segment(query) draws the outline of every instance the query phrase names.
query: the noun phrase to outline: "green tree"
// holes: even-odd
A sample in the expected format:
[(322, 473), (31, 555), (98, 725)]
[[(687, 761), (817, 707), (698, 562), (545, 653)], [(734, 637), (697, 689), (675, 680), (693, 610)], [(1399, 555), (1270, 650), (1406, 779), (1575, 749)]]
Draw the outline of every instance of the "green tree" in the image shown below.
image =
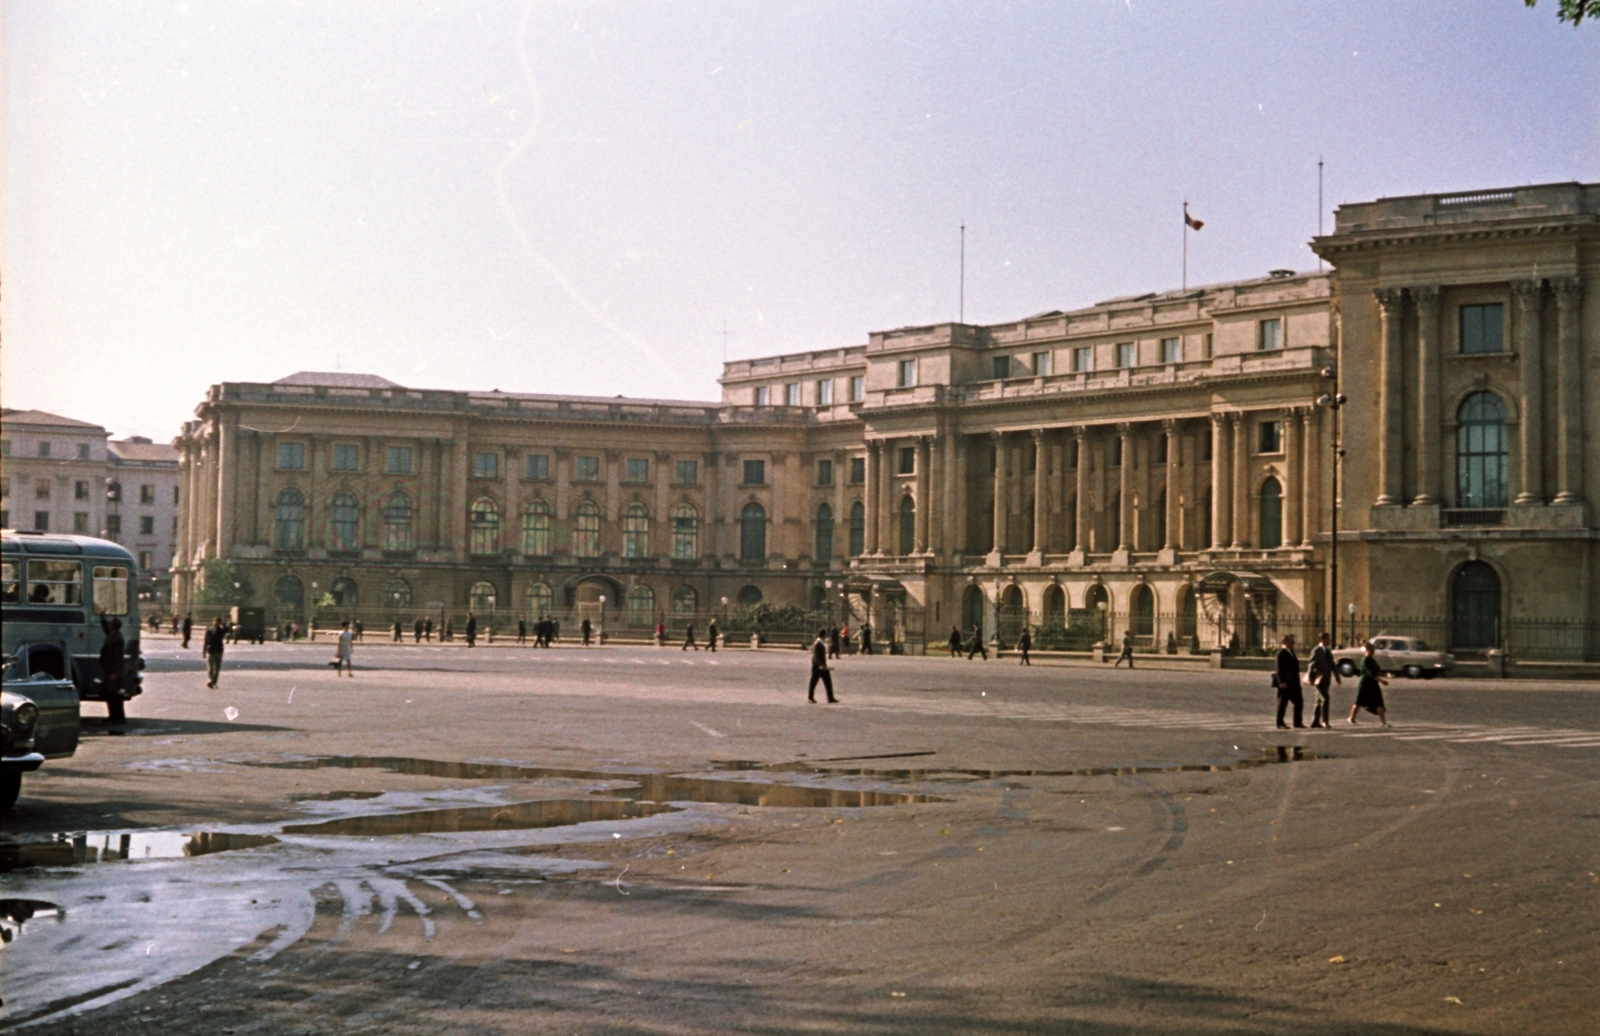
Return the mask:
[[(1586, 17), (1592, 20), (1600, 19), (1600, 0), (1559, 0), (1558, 9), (1558, 20), (1572, 23), (1576, 28)], [(1525, 0), (1526, 7), (1531, 8), (1536, 6), (1538, 0)]]
[(220, 559), (213, 559), (204, 563), (201, 569), (196, 604), (220, 606), (247, 605), (253, 596), (253, 590), (248, 581), (234, 564)]

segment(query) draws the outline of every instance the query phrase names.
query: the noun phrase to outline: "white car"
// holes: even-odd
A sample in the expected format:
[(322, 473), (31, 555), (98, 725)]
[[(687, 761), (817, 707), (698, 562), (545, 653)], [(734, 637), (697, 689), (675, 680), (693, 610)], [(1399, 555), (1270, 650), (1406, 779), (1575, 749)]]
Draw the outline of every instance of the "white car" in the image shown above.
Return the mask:
[[(1403, 675), (1413, 679), (1435, 677), (1452, 669), (1456, 663), (1452, 654), (1433, 650), (1420, 638), (1380, 634), (1373, 637), (1377, 662), (1386, 675)], [(1359, 647), (1336, 650), (1333, 654), (1340, 673), (1345, 677), (1357, 676), (1365, 652)]]

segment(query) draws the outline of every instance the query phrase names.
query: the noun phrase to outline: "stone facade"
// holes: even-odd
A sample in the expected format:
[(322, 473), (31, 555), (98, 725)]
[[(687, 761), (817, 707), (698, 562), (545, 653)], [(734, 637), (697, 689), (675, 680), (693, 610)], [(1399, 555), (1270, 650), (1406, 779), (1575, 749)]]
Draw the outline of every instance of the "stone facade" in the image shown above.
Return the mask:
[(128, 548), (136, 557), (141, 577), (139, 590), (141, 599), (163, 609), (169, 604), (171, 579), (170, 568), (176, 549), (180, 495), (177, 449), (166, 443), (155, 443), (143, 436), (107, 442), (108, 467), (107, 518), (115, 517), (116, 532), (108, 532), (108, 537)]
[[(1482, 613), (1489, 569), (1498, 576), (1502, 615), (1594, 620), (1600, 577), (1584, 487), (1600, 477), (1600, 458), (1584, 442), (1600, 393), (1594, 282), (1600, 187), (1571, 184), (1343, 206), (1333, 232), (1314, 244), (1335, 269), (1136, 296), (990, 326), (947, 324), (874, 333), (861, 345), (725, 364), (720, 403), (419, 390), (362, 375), (298, 375), (277, 383), (215, 385), (178, 441), (184, 483), (178, 594), (190, 593), (206, 559), (225, 558), (246, 572), (260, 602), (287, 612), (332, 595), (341, 605), (526, 614), (601, 607), (608, 621), (644, 624), (757, 599), (868, 617), (911, 644), (974, 625), (1129, 626), (1145, 643), (1258, 641), (1280, 616), (1318, 623), (1332, 610), (1450, 617), (1465, 578)], [(1329, 583), (1336, 423), (1343, 428), (1338, 600)]]
[(0, 415), (0, 424), (3, 428), (0, 485), (4, 513), (0, 519), (5, 528), (96, 536), (106, 536), (107, 430), (99, 425), (36, 410), (5, 409)]

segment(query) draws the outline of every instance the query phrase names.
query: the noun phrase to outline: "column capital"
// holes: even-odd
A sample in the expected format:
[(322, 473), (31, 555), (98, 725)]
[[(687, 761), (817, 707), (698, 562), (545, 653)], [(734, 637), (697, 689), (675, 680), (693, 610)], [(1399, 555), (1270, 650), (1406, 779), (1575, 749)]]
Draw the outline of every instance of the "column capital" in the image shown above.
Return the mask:
[(1425, 285), (1423, 286), (1414, 286), (1408, 289), (1413, 300), (1419, 309), (1438, 307), (1440, 295), (1440, 288), (1435, 285)]
[(1036, 445), (1040, 444), (1046, 434), (1046, 430), (1042, 428), (1035, 428), (1030, 430), (1030, 436)]
[(1551, 278), (1551, 285), (1559, 304), (1562, 308), (1579, 305), (1583, 295), (1583, 283), (1581, 278), (1575, 276)]
[(1404, 301), (1404, 289), (1395, 287), (1373, 289), (1373, 294), (1384, 315), (1391, 317), (1398, 316)]
[(1004, 433), (997, 430), (993, 430), (987, 433), (988, 439), (993, 443), (997, 444), (1002, 440)]
[(1526, 305), (1537, 304), (1542, 295), (1543, 283), (1541, 279), (1533, 278), (1531, 279), (1515, 280), (1511, 282), (1511, 287), (1518, 297), (1519, 301)]
[(1242, 423), (1244, 416), (1244, 412), (1235, 410), (1227, 413), (1226, 418), (1232, 425), (1237, 426)]
[(1117, 422), (1116, 427), (1119, 437), (1124, 438), (1130, 437), (1132, 433), (1132, 422)]
[(1219, 411), (1212, 411), (1209, 416), (1212, 424), (1217, 428), (1221, 428), (1228, 420), (1228, 413)]
[(1177, 434), (1180, 422), (1175, 418), (1164, 418), (1161, 423), (1164, 433), (1170, 437)]
[(1087, 438), (1089, 429), (1087, 425), (1080, 425), (1073, 426), (1072, 432), (1076, 440), (1081, 443)]

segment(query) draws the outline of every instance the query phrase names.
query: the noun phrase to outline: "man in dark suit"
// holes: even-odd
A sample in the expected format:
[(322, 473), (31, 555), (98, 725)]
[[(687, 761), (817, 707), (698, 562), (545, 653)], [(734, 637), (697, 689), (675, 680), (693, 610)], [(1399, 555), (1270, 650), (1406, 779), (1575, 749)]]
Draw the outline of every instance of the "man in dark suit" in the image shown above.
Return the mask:
[(1277, 727), (1286, 729), (1285, 714), (1289, 704), (1293, 704), (1293, 724), (1295, 728), (1303, 728), (1303, 700), (1300, 688), (1300, 673), (1298, 659), (1294, 651), (1295, 639), (1294, 634), (1288, 634), (1283, 637), (1276, 659), (1274, 682), (1277, 694)]
[(475, 647), (477, 631), (477, 621), (473, 613), (468, 611), (465, 627), (465, 635), (468, 648)]
[(98, 659), (100, 666), (103, 691), (108, 711), (107, 724), (118, 725), (125, 723), (125, 701), (121, 694), (127, 670), (124, 639), (121, 629), (121, 620), (101, 618), (105, 638)]
[(815, 689), (820, 680), (826, 691), (828, 703), (837, 703), (828, 663), (827, 629), (819, 629), (811, 649), (811, 674), (808, 689), (808, 701), (815, 703)]
[(1331, 635), (1325, 632), (1320, 635), (1318, 644), (1311, 654), (1307, 671), (1307, 681), (1315, 687), (1318, 697), (1315, 705), (1311, 728), (1328, 728), (1331, 723), (1330, 690), (1332, 683), (1336, 681), (1342, 684), (1331, 651)]
[(207, 688), (217, 689), (222, 664), (226, 634), (221, 616), (215, 616), (211, 626), (205, 629), (203, 644), (203, 654), (207, 662), (208, 679)]

